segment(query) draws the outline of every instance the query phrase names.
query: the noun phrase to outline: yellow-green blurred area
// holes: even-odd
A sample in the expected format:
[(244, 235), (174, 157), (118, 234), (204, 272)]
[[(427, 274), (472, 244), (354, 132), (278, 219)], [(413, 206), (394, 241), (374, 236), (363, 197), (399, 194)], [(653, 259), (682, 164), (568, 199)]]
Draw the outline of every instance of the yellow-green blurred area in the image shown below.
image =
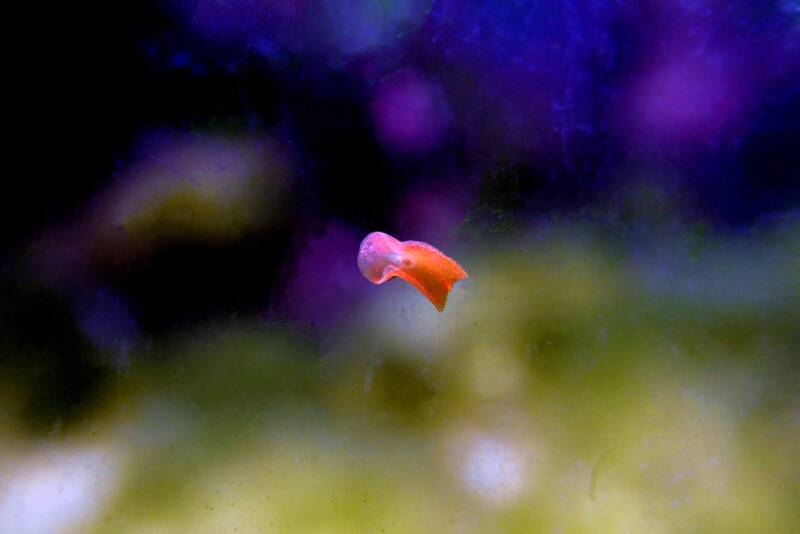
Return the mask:
[(291, 187), (291, 161), (284, 147), (267, 135), (245, 135), (211, 129), (188, 133), (171, 132), (145, 137), (130, 164), (126, 166), (88, 202), (59, 224), (45, 229), (32, 241), (33, 268), (50, 283), (67, 287), (80, 283), (75, 280), (112, 265), (125, 266), (132, 260), (145, 258), (176, 245), (235, 243), (285, 223)]
[(360, 308), (317, 336), (306, 334), (302, 325), (258, 320), (227, 322), (158, 339), (131, 355), (131, 367), (115, 376), (77, 422), (44, 435), (29, 434), (19, 407), (22, 394), (10, 376), (1, 377), (0, 455), (0, 531), (120, 533), (397, 532), (648, 532), (800, 532), (800, 229), (794, 226), (754, 239), (675, 232), (629, 248), (586, 227), (566, 225), (508, 242), (477, 242), (454, 252), (471, 276), (456, 287), (441, 315), (410, 286), (398, 281), (371, 288)]
[(281, 208), (280, 202), (286, 185), (286, 164), (276, 146), (267, 139), (212, 135), (196, 136), (185, 139), (178, 139), (129, 171), (130, 186), (115, 191), (110, 218), (136, 240), (161, 241), (188, 239), (207, 239), (214, 240), (237, 238), (244, 232), (274, 221)]

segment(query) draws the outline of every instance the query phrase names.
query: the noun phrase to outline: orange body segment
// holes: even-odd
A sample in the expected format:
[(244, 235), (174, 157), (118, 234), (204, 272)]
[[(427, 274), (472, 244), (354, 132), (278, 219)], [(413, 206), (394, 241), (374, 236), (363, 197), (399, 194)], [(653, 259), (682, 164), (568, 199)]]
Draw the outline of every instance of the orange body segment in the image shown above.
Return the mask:
[(440, 312), (444, 310), (447, 297), (455, 282), (469, 277), (457, 262), (429, 244), (417, 241), (400, 241), (387, 234), (380, 232), (373, 232), (362, 241), (359, 252), (358, 265), (363, 275), (373, 283), (380, 284), (394, 277), (398, 277), (408, 282), (418, 289)]

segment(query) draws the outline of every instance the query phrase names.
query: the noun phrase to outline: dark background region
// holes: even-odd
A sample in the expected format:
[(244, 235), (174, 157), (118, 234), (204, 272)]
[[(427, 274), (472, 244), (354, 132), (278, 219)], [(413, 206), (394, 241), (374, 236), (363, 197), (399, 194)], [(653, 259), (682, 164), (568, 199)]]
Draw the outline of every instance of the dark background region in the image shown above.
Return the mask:
[[(13, 85), (22, 88), (23, 105), (12, 112), (23, 112), (21, 144), (28, 161), (4, 181), (7, 221), (4, 230), (4, 249), (17, 245), (76, 210), (129, 160), (137, 138), (153, 128), (189, 128), (219, 124), (248, 128), (273, 128), (301, 148), (302, 193), (297, 201), (305, 219), (337, 217), (365, 226), (383, 226), (398, 192), (415, 179), (409, 171), (424, 166), (464, 165), (475, 161), (455, 131), (447, 145), (414, 161), (399, 161), (386, 154), (377, 142), (364, 105), (369, 83), (347, 66), (333, 69), (318, 54), (301, 49), (288, 52), (279, 63), (271, 62), (246, 41), (212, 43), (183, 25), (178, 12), (164, 2), (148, 1), (86, 6), (50, 7), (46, 18), (32, 12), (31, 48), (14, 61), (21, 67)], [(796, 143), (800, 121), (800, 89), (790, 79), (797, 67), (779, 75), (787, 80), (756, 102), (746, 131), (738, 132), (735, 140), (699, 154), (665, 148), (658, 156), (685, 170), (685, 194), (696, 197), (699, 210), (720, 225), (746, 225), (771, 212), (793, 209), (800, 197)], [(626, 161), (636, 161), (642, 154), (621, 148), (609, 134), (615, 118), (602, 112), (614, 102), (620, 81), (630, 76), (648, 49), (649, 36), (658, 20), (644, 2), (603, 23), (614, 57), (599, 57), (582, 66), (592, 85), (584, 89), (596, 111), (582, 134), (586, 138), (568, 164), (553, 158), (504, 162), (502, 156), (485, 161), (461, 180), (479, 181), (491, 165), (506, 165), (519, 173), (520, 194), (535, 202), (537, 211), (591, 203), (616, 185), (608, 170)], [(754, 34), (787, 26), (783, 40), (797, 48), (796, 19), (781, 20), (775, 3), (713, 12), (711, 18), (749, 17), (740, 22), (740, 31)], [(403, 40), (399, 51), (406, 63), (420, 63), (432, 71), (449, 69), (447, 51), (426, 40), (423, 30)], [(573, 32), (584, 32), (580, 39), (591, 42), (591, 21), (583, 20), (583, 27), (568, 31), (565, 27), (551, 28), (552, 37), (569, 43)], [(569, 19), (569, 9), (553, 4), (550, 13), (536, 13), (557, 20)], [(366, 60), (367, 53), (346, 59), (353, 65)], [(516, 30), (499, 23), (496, 32)], [(487, 43), (497, 37), (485, 31)], [(490, 98), (503, 98), (501, 90)]]
[[(192, 27), (194, 2), (131, 1), (86, 5), (46, 6), (19, 17), (26, 34), (6, 77), (20, 92), (6, 103), (20, 119), (7, 133), (16, 138), (3, 184), (2, 336), (7, 345), (3, 365), (17, 366), (32, 384), (35, 413), (69, 412), (112, 372), (92, 356), (93, 348), (74, 326), (74, 311), (104, 287), (123, 298), (143, 339), (224, 317), (257, 316), (283, 321), (301, 320), (287, 306), (285, 288), (299, 250), (332, 222), (365, 234), (371, 230), (403, 231), (400, 201), (411, 191), (432, 187), (464, 200), (457, 227), (465, 238), (510, 233), (552, 215), (587, 218), (622, 234), (626, 225), (654, 224), (638, 185), (655, 186), (656, 196), (679, 207), (667, 215), (670, 224), (701, 224), (723, 234), (746, 233), (774, 219), (797, 218), (800, 199), (800, 52), (797, 8), (785, 2), (733, 2), (699, 15), (688, 7), (678, 16), (659, 2), (530, 2), (512, 6), (475, 2), (431, 2), (421, 23), (388, 27), (393, 37), (369, 46), (338, 40), (335, 32), (337, 3), (308, 4), (305, 12), (247, 23), (256, 3), (240, 2), (242, 13), (219, 12), (231, 20)], [(26, 259), (37, 238), (74, 217), (132, 163), (142, 157), (139, 141), (152, 130), (265, 132), (292, 149), (294, 183), (287, 218), (265, 230), (225, 243), (188, 242), (161, 248), (144, 264), (96, 263), (90, 282), (53, 288), (31, 271)], [(713, 128), (704, 129), (704, 110), (676, 111), (687, 123), (645, 124), (629, 140), (625, 113), (617, 110), (652, 61), (671, 53), (679, 66), (711, 49), (751, 81), (751, 88)], [(449, 127), (433, 147), (409, 153), (390, 146), (376, 134), (370, 104), (377, 87), (396, 72), (411, 68), (435, 80), (448, 101)], [(708, 122), (738, 89), (734, 79), (710, 77), (705, 86), (675, 84), (680, 95), (710, 109)], [(705, 34), (674, 53), (671, 43), (683, 43), (684, 31)]]

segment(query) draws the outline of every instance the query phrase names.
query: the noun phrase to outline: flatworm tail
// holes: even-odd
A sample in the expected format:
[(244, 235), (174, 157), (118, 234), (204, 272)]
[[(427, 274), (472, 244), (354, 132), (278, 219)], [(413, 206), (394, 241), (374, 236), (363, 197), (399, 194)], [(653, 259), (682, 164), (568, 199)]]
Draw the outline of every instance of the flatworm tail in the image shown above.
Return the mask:
[(444, 310), (449, 292), (457, 281), (468, 278), (466, 271), (454, 260), (432, 246), (425, 243), (414, 241), (405, 241), (403, 245), (403, 255), (410, 260), (410, 264), (396, 271), (395, 275), (414, 285), (440, 312)]

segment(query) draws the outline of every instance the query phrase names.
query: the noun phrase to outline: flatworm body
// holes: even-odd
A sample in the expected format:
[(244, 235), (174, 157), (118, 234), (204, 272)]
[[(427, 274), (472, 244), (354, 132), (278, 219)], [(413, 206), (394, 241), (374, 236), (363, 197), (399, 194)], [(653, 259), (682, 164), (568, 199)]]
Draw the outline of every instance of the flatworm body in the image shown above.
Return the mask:
[(389, 235), (382, 232), (373, 232), (366, 236), (361, 243), (358, 256), (358, 266), (365, 278), (375, 284), (380, 284), (394, 277), (398, 277), (408, 282), (418, 289), (440, 312), (444, 310), (447, 297), (455, 282), (469, 277), (457, 262), (429, 244), (417, 241), (400, 241)]

